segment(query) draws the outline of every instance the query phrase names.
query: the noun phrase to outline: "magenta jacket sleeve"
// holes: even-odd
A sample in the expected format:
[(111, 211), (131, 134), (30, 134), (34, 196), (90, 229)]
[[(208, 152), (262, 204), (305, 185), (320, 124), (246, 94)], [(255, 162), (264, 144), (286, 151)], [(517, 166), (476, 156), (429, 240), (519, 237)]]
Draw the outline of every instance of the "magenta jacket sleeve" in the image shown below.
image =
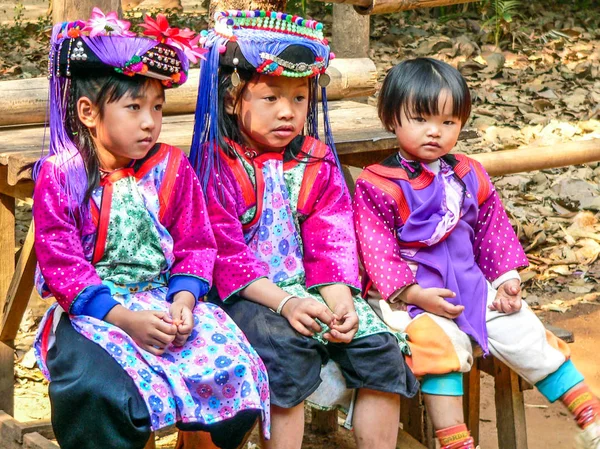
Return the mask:
[(172, 190), (162, 222), (172, 236), (174, 245), (173, 250), (175, 260), (171, 268), (171, 276), (184, 275), (193, 276), (201, 279), (212, 285), (213, 269), (216, 257), (217, 247), (210, 223), (208, 211), (200, 183), (186, 157), (183, 156), (179, 165), (175, 183)]
[(63, 186), (64, 176), (54, 164), (53, 159), (49, 159), (43, 164), (37, 179), (34, 194), (33, 214), (35, 227), (35, 249), (40, 269), (46, 284), (62, 308), (69, 313), (77, 296), (87, 287), (101, 286), (102, 282), (91, 262), (86, 259), (82, 245), (82, 232), (95, 232), (85, 227), (92, 220), (85, 220), (81, 215), (81, 211), (74, 201), (68, 203)]
[(242, 224), (239, 217), (244, 213), (243, 201), (241, 191), (230, 169), (223, 163), (223, 171), (215, 176), (217, 184), (209, 184), (207, 194), (207, 201), (210, 218), (218, 249), (214, 274), (214, 282), (221, 299), (225, 301), (234, 294), (260, 278), (268, 276), (269, 270), (267, 264), (257, 260), (252, 251), (246, 244), (243, 233)]
[(396, 237), (396, 228), (401, 225), (400, 216), (396, 202), (391, 195), (364, 179), (359, 179), (356, 184), (354, 200), (353, 204), (355, 225), (357, 231), (359, 255), (368, 276), (382, 296), (386, 300), (399, 289), (416, 282), (413, 274), (405, 260), (401, 257), (400, 246)]
[[(330, 149), (328, 149), (324, 161), (320, 165), (314, 177), (305, 172), (303, 184), (310, 189), (305, 201), (300, 198), (298, 209), (300, 216), (300, 225), (304, 251), (303, 260), (306, 276), (306, 286), (309, 290), (324, 285), (339, 283), (345, 284), (359, 293), (360, 285), (358, 278), (358, 260), (350, 196), (343, 176), (336, 164)], [(310, 170), (312, 165), (308, 165), (306, 171)]]
[(490, 194), (480, 205), (477, 222), (475, 228), (474, 251), (475, 259), (487, 280), (491, 282), (508, 271), (528, 266), (528, 259), (512, 227), (498, 194), (482, 167), (481, 172), (485, 173), (485, 179), (489, 184), (487, 188)]

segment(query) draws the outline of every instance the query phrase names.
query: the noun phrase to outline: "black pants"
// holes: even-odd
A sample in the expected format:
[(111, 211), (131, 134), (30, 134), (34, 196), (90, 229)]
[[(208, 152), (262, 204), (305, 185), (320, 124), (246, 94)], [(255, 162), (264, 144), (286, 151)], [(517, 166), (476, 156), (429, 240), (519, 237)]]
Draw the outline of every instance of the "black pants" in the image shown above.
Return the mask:
[[(151, 434), (150, 418), (147, 407), (134, 382), (115, 360), (101, 347), (80, 334), (73, 328), (66, 314), (61, 317), (56, 333), (56, 341), (47, 354), (47, 366), (51, 376), (49, 391), (52, 410), (52, 424), (57, 441), (62, 449), (143, 449)], [(210, 426), (195, 424), (177, 424), (183, 430), (208, 430), (215, 444), (224, 449), (236, 448), (253, 425), (259, 415), (259, 411), (245, 411), (228, 420)]]

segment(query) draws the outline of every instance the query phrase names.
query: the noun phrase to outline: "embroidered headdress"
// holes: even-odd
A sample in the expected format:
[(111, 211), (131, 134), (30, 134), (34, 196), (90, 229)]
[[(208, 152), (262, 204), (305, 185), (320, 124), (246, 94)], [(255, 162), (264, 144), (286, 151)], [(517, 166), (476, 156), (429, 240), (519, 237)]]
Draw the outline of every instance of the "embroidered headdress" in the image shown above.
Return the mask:
[(87, 187), (87, 177), (83, 163), (66, 122), (70, 99), (71, 81), (73, 77), (115, 74), (134, 77), (141, 75), (158, 79), (165, 88), (176, 87), (186, 82), (190, 61), (194, 63), (207, 51), (197, 46), (200, 36), (188, 29), (170, 28), (164, 15), (158, 14), (156, 20), (147, 15), (140, 26), (145, 29), (141, 35), (130, 31), (130, 22), (118, 19), (115, 12), (105, 14), (95, 6), (88, 22), (79, 21), (58, 23), (53, 28), (48, 59), (49, 97), (49, 115), (50, 137), (48, 154), (35, 165), (32, 176), (36, 179), (43, 160), (56, 155), (60, 167), (66, 174), (66, 189), (68, 197), (81, 203)]
[(329, 124), (326, 93), (326, 87), (329, 83), (329, 76), (325, 73), (331, 59), (335, 57), (323, 35), (323, 25), (317, 21), (304, 19), (295, 15), (278, 12), (259, 10), (230, 10), (215, 12), (215, 27), (209, 31), (202, 31), (199, 43), (209, 51), (202, 62), (194, 132), (190, 154), (190, 158), (205, 187), (210, 177), (221, 168), (218, 152), (219, 140), (219, 108), (224, 107), (219, 101), (219, 74), (224, 69), (231, 73), (231, 83), (235, 88), (241, 81), (238, 71), (257, 73), (265, 75), (308, 78), (311, 85), (306, 131), (309, 136), (319, 139), (318, 102), (318, 92), (320, 87), (324, 119), (325, 142), (335, 154), (335, 147)]

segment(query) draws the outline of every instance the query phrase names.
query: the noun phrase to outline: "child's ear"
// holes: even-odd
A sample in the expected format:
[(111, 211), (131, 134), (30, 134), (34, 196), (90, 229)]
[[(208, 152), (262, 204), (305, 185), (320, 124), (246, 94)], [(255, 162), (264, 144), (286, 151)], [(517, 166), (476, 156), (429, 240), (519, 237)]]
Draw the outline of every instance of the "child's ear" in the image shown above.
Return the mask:
[(234, 115), (235, 113), (235, 101), (234, 97), (230, 91), (229, 91), (225, 94), (224, 103), (224, 108), (225, 112), (229, 115)]
[(93, 103), (88, 97), (82, 96), (77, 102), (76, 108), (78, 117), (81, 122), (88, 128), (92, 128), (96, 126), (96, 121), (98, 114), (97, 108)]

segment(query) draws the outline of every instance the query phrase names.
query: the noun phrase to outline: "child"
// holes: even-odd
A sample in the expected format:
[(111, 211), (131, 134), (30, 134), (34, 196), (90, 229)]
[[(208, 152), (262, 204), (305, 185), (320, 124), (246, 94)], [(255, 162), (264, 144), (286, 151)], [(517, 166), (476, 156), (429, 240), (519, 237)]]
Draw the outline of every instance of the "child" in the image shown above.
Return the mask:
[[(354, 209), (360, 255), (366, 271), (365, 290), (372, 285), (384, 299), (371, 301), (391, 328), (408, 333), (411, 352), (408, 362), (416, 376), (423, 376), (422, 391), (442, 448), (473, 448), (474, 444), (465, 425), (462, 410), (462, 373), (469, 371), (473, 362), (471, 340), (480, 346), (485, 354), (491, 353), (537, 387), (551, 401), (561, 399), (569, 408), (584, 431), (580, 438), (581, 448), (600, 448), (598, 402), (569, 358), (569, 348), (548, 331), (521, 299), (520, 279), (516, 269), (527, 265), (527, 258), (509, 222), (498, 195), (481, 164), (465, 156), (449, 154), (470, 114), (471, 102), (468, 87), (459, 72), (447, 64), (433, 59), (421, 58), (402, 62), (387, 74), (380, 93), (378, 111), (384, 126), (398, 137), (399, 152), (381, 163), (366, 168), (357, 181)], [(408, 313), (400, 311), (407, 303)]]
[(39, 286), (58, 300), (46, 313), (34, 344), (39, 364), (49, 381), (53, 429), (61, 448), (144, 448), (151, 431), (175, 424), (187, 430), (209, 430), (219, 447), (237, 447), (262, 410), (268, 427), (268, 383), (264, 366), (239, 329), (219, 307), (201, 301), (210, 286), (216, 250), (201, 187), (182, 150), (157, 142), (161, 130), (165, 88), (185, 83), (189, 62), (203, 53), (195, 46), (192, 32), (169, 27), (164, 16), (145, 18), (146, 38), (129, 32), (129, 23), (95, 9), (90, 21), (57, 24), (53, 30), (49, 60), (50, 90), (50, 152), (34, 169), (36, 184), (34, 196), (35, 246), (40, 268)]
[[(201, 41), (210, 50), (202, 66), (195, 130), (190, 158), (207, 188), (208, 206), (218, 249), (213, 297), (240, 326), (268, 368), (271, 395), (272, 429), (269, 448), (301, 448), (304, 421), (303, 402), (319, 385), (321, 365), (331, 358), (341, 366), (348, 388), (359, 388), (354, 419), (359, 448), (395, 448), (399, 416), (399, 394), (414, 395), (418, 384), (404, 363), (398, 342), (362, 299), (353, 296), (358, 290), (357, 258), (350, 199), (336, 156), (328, 126), (325, 93), (322, 88), (326, 136), (325, 144), (317, 140), (317, 88), (326, 85), (330, 53), (320, 23), (281, 13), (260, 11), (228, 11), (215, 14), (215, 28)], [(308, 136), (303, 135), (307, 117)], [(401, 366), (400, 376), (393, 367)]]

